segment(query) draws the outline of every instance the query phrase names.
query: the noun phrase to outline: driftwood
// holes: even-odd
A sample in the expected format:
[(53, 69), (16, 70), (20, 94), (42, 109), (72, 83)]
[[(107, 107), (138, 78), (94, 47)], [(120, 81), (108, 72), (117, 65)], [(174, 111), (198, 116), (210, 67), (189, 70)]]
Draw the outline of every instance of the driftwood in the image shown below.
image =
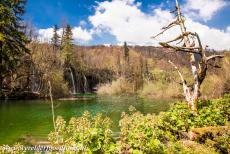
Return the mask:
[(54, 105), (53, 101), (52, 90), (51, 82), (49, 81), (48, 80), (49, 92), (50, 100), (51, 102), (52, 114), (53, 125), (56, 132), (55, 118), (54, 110), (54, 106), (53, 103)]
[[(190, 58), (191, 71), (192, 71), (194, 81), (192, 87), (188, 86), (186, 80), (184, 79), (182, 74), (174, 63), (170, 61), (169, 62), (177, 71), (180, 77), (183, 84), (183, 89), (186, 100), (188, 102), (188, 106), (195, 112), (197, 111), (197, 102), (200, 95), (200, 87), (206, 76), (208, 66), (212, 60), (214, 60), (218, 58), (222, 58), (225, 56), (223, 55), (218, 55), (206, 56), (206, 48), (203, 48), (199, 35), (196, 33), (190, 32), (186, 30), (184, 17), (182, 15), (181, 10), (179, 6), (178, 0), (174, 0), (176, 1), (176, 10), (175, 10), (171, 12), (176, 14), (176, 20), (172, 22), (167, 26), (162, 28), (162, 32), (161, 32), (152, 38), (154, 38), (162, 34), (169, 29), (175, 26), (179, 26), (181, 31), (181, 34), (175, 38), (169, 41), (165, 42), (160, 42), (159, 44), (164, 47), (167, 48), (172, 49), (176, 51), (185, 52), (189, 54)], [(171, 43), (181, 44), (184, 44), (182, 46), (169, 44)], [(199, 55), (201, 59), (197, 60), (195, 57), (195, 55)]]

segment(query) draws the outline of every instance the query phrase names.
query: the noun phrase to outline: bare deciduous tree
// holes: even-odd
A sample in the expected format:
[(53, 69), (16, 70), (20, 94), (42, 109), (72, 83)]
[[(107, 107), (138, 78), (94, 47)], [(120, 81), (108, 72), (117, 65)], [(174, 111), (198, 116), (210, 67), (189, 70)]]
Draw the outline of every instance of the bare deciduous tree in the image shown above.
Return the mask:
[[(181, 31), (181, 34), (174, 39), (171, 40), (166, 42), (160, 42), (159, 44), (164, 47), (167, 48), (172, 49), (176, 51), (185, 52), (189, 54), (190, 60), (191, 69), (194, 81), (192, 86), (189, 86), (183, 76), (179, 69), (173, 62), (169, 61), (172, 65), (178, 72), (182, 81), (184, 94), (189, 107), (190, 107), (192, 111), (196, 112), (197, 110), (197, 105), (198, 99), (201, 93), (200, 92), (200, 87), (206, 76), (208, 66), (212, 60), (214, 60), (218, 58), (222, 58), (225, 56), (221, 55), (218, 55), (206, 56), (206, 51), (207, 49), (203, 47), (199, 36), (197, 33), (190, 32), (186, 30), (185, 23), (185, 19), (181, 12), (181, 10), (179, 6), (178, 0), (174, 0), (176, 1), (176, 9), (170, 13), (176, 13), (176, 19), (168, 25), (167, 26), (162, 28), (164, 30), (152, 38), (154, 38), (162, 34), (166, 31), (175, 26), (179, 26)], [(200, 56), (200, 58), (196, 58), (196, 54)], [(176, 42), (177, 44), (178, 45), (174, 45)], [(179, 45), (178, 44), (182, 44), (181, 46)]]

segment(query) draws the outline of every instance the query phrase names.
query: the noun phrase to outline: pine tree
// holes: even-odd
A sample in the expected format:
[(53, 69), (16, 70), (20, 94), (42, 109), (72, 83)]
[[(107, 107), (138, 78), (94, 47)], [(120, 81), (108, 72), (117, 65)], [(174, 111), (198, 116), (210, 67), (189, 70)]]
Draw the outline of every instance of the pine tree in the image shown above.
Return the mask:
[(57, 32), (58, 32), (58, 26), (56, 25), (54, 25), (53, 36), (51, 40), (53, 46), (53, 50), (56, 51), (58, 48), (59, 50), (60, 42), (60, 37)]
[(124, 78), (128, 78), (129, 74), (129, 49), (126, 42), (125, 41), (123, 46), (124, 54), (124, 60), (123, 69), (123, 73), (122, 74), (126, 77)]
[(16, 71), (16, 69), (19, 65), (20, 58), (29, 50), (26, 47), (27, 42), (28, 44), (28, 40), (23, 32), (24, 27), (22, 25), (22, 18), (21, 18), (25, 11), (26, 0), (1, 0), (0, 3), (0, 53), (1, 51), (0, 58), (0, 90), (2, 90), (3, 86), (3, 82), (4, 78), (5, 78), (11, 74)]
[(124, 49), (124, 55), (126, 63), (130, 62), (129, 61), (129, 49), (127, 45), (127, 42), (124, 42), (124, 47), (123, 45)]
[(71, 61), (73, 46), (73, 37), (72, 39), (73, 35), (72, 30), (70, 25), (67, 25), (65, 29), (64, 35), (62, 39), (63, 39), (62, 42), (61, 53), (62, 57), (67, 65), (68, 65), (72, 62)]

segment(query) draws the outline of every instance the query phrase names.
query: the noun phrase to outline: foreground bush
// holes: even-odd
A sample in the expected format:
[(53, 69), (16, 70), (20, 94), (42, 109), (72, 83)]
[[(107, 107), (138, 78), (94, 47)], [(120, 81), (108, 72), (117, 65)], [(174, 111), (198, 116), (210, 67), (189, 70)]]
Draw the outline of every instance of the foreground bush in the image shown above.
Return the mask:
[(112, 151), (114, 151), (115, 146), (115, 142), (113, 138), (112, 137), (112, 131), (110, 130), (111, 124), (111, 120), (108, 118), (102, 116), (102, 114), (99, 114), (94, 117), (93, 117), (87, 112), (85, 112), (82, 117), (76, 118), (74, 117), (70, 120), (68, 126), (62, 117), (58, 117), (56, 121), (56, 130), (50, 133), (48, 137), (49, 141), (50, 141), (52, 146), (59, 146), (63, 145), (71, 147), (77, 147), (79, 150), (79, 154), (80, 152), (91, 153), (104, 153)]
[[(215, 153), (224, 153), (228, 152), (229, 135), (230, 135), (229, 131), (225, 131), (228, 126), (220, 127), (229, 123), (230, 103), (229, 97), (224, 99), (199, 102), (198, 115), (194, 115), (187, 107), (186, 103), (180, 102), (176, 103), (169, 111), (160, 113), (159, 115), (150, 114), (144, 115), (137, 111), (136, 111), (134, 107), (130, 107), (128, 113), (122, 113), (122, 117), (119, 123), (121, 131), (119, 137), (115, 140), (110, 129), (111, 121), (107, 118), (105, 118), (100, 114), (95, 117), (91, 117), (89, 113), (85, 112), (83, 116), (79, 118), (72, 118), (67, 126), (66, 122), (60, 117), (58, 117), (56, 123), (56, 131), (49, 134), (49, 139), (54, 146), (61, 145), (84, 147), (84, 151), (80, 152), (91, 153), (152, 153), (162, 154), (165, 153), (189, 153), (193, 154), (204, 153), (210, 154)], [(190, 131), (197, 135), (199, 134), (198, 140), (194, 140), (188, 137)], [(202, 131), (197, 131), (201, 128), (202, 126)]]
[(222, 99), (210, 101), (209, 100), (205, 101), (200, 101), (198, 104), (198, 115), (194, 115), (189, 109), (186, 103), (181, 102), (177, 103), (167, 112), (161, 114), (162, 123), (161, 126), (167, 130), (174, 132), (187, 131), (193, 128), (211, 126), (225, 125), (228, 120), (229, 122), (230, 118), (230, 99), (225, 98), (227, 99)]
[[(230, 152), (230, 131), (229, 126), (230, 114), (230, 100), (227, 96), (226, 98), (212, 101), (199, 101), (198, 114), (194, 115), (187, 107), (186, 103), (180, 102), (173, 105), (169, 111), (160, 113), (159, 115), (151, 114), (144, 115), (137, 111), (131, 106), (128, 113), (122, 113), (119, 124), (121, 132), (116, 138), (111, 130), (111, 121), (110, 119), (99, 114), (94, 117), (87, 112), (86, 112), (79, 118), (72, 117), (68, 124), (65, 121), (62, 117), (57, 117), (55, 130), (49, 134), (48, 138), (52, 147), (59, 147), (63, 146), (70, 147), (78, 147), (77, 151), (66, 150), (65, 153), (82, 153), (86, 154), (97, 153), (111, 153), (116, 154), (120, 153), (133, 154), (201, 154), (212, 154), (221, 153), (226, 154)], [(63, 153), (63, 151), (56, 151), (54, 150), (49, 153)], [(11, 153), (11, 151), (2, 150), (2, 153)]]
[(123, 153), (127, 152), (134, 153), (166, 153), (166, 148), (167, 148), (165, 143), (169, 142), (174, 137), (171, 134), (166, 131), (161, 131), (163, 130), (159, 129), (158, 124), (159, 119), (157, 116), (150, 114), (146, 115), (146, 116), (140, 113), (135, 111), (135, 108), (131, 107), (130, 106), (130, 111), (127, 115), (127, 113), (123, 113), (122, 118), (120, 121), (120, 126), (121, 130), (120, 139), (117, 144), (118, 145), (119, 153)]
[[(117, 146), (119, 153), (126, 153), (124, 152), (133, 153), (176, 153), (174, 154), (181, 153), (201, 154), (227, 153), (229, 148), (228, 144), (230, 132), (226, 131), (226, 127), (221, 127), (221, 125), (227, 125), (228, 119), (229, 107), (230, 103), (228, 99), (223, 99), (225, 100), (207, 101), (205, 104), (204, 103), (202, 109), (200, 105), (199, 115), (193, 115), (188, 108), (185, 103), (176, 103), (168, 112), (164, 112), (157, 116), (153, 114), (144, 115), (139, 112), (136, 112), (135, 109), (131, 108), (129, 113), (123, 113), (120, 123), (121, 130), (120, 139), (117, 143)], [(195, 135), (199, 136), (199, 140), (194, 141), (190, 140), (189, 134), (193, 127), (199, 127), (208, 128), (205, 126), (218, 126), (216, 127), (211, 127), (211, 129), (204, 129), (203, 134), (198, 133)], [(211, 109), (213, 110), (213, 114), (209, 114)]]

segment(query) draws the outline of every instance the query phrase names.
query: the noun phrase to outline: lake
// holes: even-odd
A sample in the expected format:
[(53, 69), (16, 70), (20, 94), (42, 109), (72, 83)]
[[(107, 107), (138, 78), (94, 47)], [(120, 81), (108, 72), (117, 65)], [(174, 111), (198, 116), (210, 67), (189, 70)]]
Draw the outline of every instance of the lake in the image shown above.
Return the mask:
[[(48, 133), (53, 129), (51, 109), (51, 105), (49, 101), (43, 100), (21, 101), (5, 101), (1, 100), (0, 103), (0, 145), (5, 144), (12, 144), (16, 142), (21, 138), (27, 135), (30, 135), (34, 137), (47, 137)], [(55, 107), (55, 116), (59, 115), (64, 117), (67, 121), (73, 116), (81, 116), (84, 111), (88, 111), (94, 115), (98, 113), (102, 113), (106, 115), (112, 119), (114, 124), (112, 130), (118, 132), (119, 130), (118, 123), (122, 112), (127, 111), (130, 105), (134, 106), (138, 110), (145, 114), (148, 113), (159, 113), (160, 111), (164, 111), (168, 109), (172, 101), (160, 100), (148, 100), (139, 98), (135, 96), (109, 97), (96, 97), (96, 96), (89, 99), (83, 100), (56, 100), (54, 105)]]

